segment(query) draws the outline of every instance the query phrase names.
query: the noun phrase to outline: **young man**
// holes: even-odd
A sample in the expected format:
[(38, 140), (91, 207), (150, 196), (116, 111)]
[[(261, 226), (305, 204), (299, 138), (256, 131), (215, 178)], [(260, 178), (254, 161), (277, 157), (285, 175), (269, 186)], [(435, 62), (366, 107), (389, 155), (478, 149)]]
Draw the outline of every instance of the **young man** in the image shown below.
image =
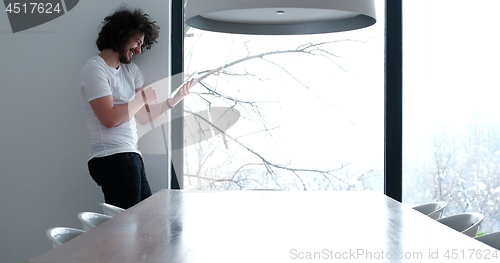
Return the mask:
[(136, 124), (136, 117), (142, 125), (163, 114), (174, 106), (188, 94), (192, 81), (185, 84), (175, 96), (166, 102), (168, 107), (164, 107), (163, 103), (153, 104), (157, 100), (156, 91), (150, 87), (143, 87), (145, 80), (137, 65), (131, 62), (132, 57), (152, 47), (159, 35), (159, 26), (139, 9), (132, 10), (122, 7), (112, 15), (105, 18), (96, 43), (100, 53), (89, 60), (83, 68), (81, 72), (80, 92), (82, 99), (83, 110), (90, 135), (90, 159), (88, 163), (89, 172), (94, 181), (101, 187), (107, 203), (126, 209), (138, 203), (151, 195), (151, 191), (147, 180), (141, 155), (137, 148), (138, 138)]

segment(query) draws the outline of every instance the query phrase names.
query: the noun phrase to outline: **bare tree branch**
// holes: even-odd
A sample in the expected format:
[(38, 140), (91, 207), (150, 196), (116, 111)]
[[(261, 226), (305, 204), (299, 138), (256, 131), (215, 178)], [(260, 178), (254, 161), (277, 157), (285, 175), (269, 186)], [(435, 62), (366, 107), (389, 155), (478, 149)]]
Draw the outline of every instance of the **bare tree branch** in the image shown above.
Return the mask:
[(219, 132), (223, 134), (232, 141), (233, 141), (241, 147), (256, 156), (260, 159), (270, 175), (275, 175), (274, 172), (273, 167), (278, 169), (287, 170), (293, 172), (308, 172), (321, 174), (326, 177), (328, 175), (345, 184), (351, 187), (355, 187), (339, 177), (334, 175), (333, 172), (343, 169), (345, 166), (343, 165), (339, 168), (326, 171), (314, 169), (308, 169), (292, 168), (281, 165), (276, 164), (269, 161), (260, 154), (255, 151), (237, 140), (238, 139), (234, 138), (202, 116), (194, 112), (186, 111), (188, 113), (192, 114), (197, 117), (203, 120)]

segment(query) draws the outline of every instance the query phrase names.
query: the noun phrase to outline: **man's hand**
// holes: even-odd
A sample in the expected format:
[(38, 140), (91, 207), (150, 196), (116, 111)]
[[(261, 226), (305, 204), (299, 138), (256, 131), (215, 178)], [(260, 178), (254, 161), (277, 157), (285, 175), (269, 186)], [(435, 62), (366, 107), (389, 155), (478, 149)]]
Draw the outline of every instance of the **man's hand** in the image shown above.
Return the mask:
[(181, 100), (189, 94), (195, 80), (196, 79), (191, 79), (191, 80), (187, 82), (181, 87), (177, 93), (173, 98), (169, 100), (170, 104), (172, 107), (179, 103)]
[[(148, 114), (144, 106), (135, 116), (137, 120), (141, 125), (145, 125), (155, 119), (164, 114), (170, 108), (165, 105), (166, 101), (159, 103), (155, 103), (158, 99), (155, 88), (150, 87), (146, 88), (141, 88), (137, 90), (136, 97), (141, 96), (143, 91), (147, 101), (149, 105), (150, 113)], [(186, 96), (190, 93), (190, 90), (195, 82), (195, 80), (193, 79), (183, 85), (172, 99), (168, 99), (169, 105), (173, 107), (177, 104)]]
[(144, 87), (137, 90), (139, 91), (136, 94), (136, 96), (142, 96), (143, 98), (147, 104), (151, 104), (157, 101), (158, 99), (157, 94), (155, 89), (151, 87), (145, 88)]

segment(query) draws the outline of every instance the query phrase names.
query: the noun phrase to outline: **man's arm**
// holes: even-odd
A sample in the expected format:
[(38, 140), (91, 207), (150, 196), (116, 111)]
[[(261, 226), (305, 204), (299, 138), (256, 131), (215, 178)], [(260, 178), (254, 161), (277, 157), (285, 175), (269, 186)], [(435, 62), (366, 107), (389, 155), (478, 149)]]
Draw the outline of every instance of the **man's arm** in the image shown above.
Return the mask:
[[(136, 119), (141, 125), (145, 125), (150, 122), (154, 120), (160, 116), (166, 113), (170, 109), (165, 103), (167, 102), (163, 101), (155, 104), (148, 104), (148, 106), (150, 111), (149, 115), (145, 108), (147, 107), (142, 107), (135, 115)], [(168, 100), (170, 106), (174, 107), (177, 104), (186, 96), (190, 93), (190, 90), (195, 79), (193, 79), (182, 86), (177, 93), (173, 98)], [(136, 97), (141, 96), (141, 92), (142, 88), (136, 92)], [(149, 98), (147, 92), (146, 93), (146, 97)]]
[[(141, 110), (145, 104), (141, 93), (137, 93), (134, 99), (128, 103), (119, 105), (114, 105), (112, 95), (105, 96), (100, 98), (98, 98), (89, 102), (94, 112), (99, 120), (105, 127), (110, 128), (117, 126), (129, 120), (137, 113)], [(149, 103), (156, 101), (156, 93), (154, 89), (150, 88), (144, 90)]]

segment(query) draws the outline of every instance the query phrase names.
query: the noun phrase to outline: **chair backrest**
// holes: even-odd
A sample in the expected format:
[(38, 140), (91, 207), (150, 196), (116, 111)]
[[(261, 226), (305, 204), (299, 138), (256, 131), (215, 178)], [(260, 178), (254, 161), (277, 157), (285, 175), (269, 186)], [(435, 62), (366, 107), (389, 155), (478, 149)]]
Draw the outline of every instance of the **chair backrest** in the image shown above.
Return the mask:
[(433, 202), (414, 207), (413, 208), (413, 209), (426, 215), (434, 219), (439, 219), (441, 218), (445, 208), (447, 205), (447, 203), (443, 201), (439, 201), (437, 202)]
[(66, 227), (55, 227), (47, 230), (46, 233), (47, 236), (52, 243), (53, 247), (55, 248), (72, 239), (85, 232), (85, 231), (78, 229)]
[(103, 223), (112, 218), (111, 216), (106, 215), (98, 213), (90, 212), (82, 212), (78, 214), (79, 221), (80, 220), (81, 221), (85, 231), (87, 231)]
[(103, 210), (104, 214), (108, 215), (113, 217), (114, 216), (124, 211), (125, 211), (125, 209), (112, 205), (106, 203), (102, 203), (102, 201), (100, 204)]
[(473, 238), (475, 239), (498, 250), (500, 250), (500, 232), (496, 232), (488, 234), (487, 234), (475, 237)]
[(439, 219), (437, 221), (462, 233), (467, 235), (471, 237), (476, 237), (479, 231), (479, 227), (485, 216), (480, 213), (474, 212), (469, 213), (462, 213), (447, 217)]

